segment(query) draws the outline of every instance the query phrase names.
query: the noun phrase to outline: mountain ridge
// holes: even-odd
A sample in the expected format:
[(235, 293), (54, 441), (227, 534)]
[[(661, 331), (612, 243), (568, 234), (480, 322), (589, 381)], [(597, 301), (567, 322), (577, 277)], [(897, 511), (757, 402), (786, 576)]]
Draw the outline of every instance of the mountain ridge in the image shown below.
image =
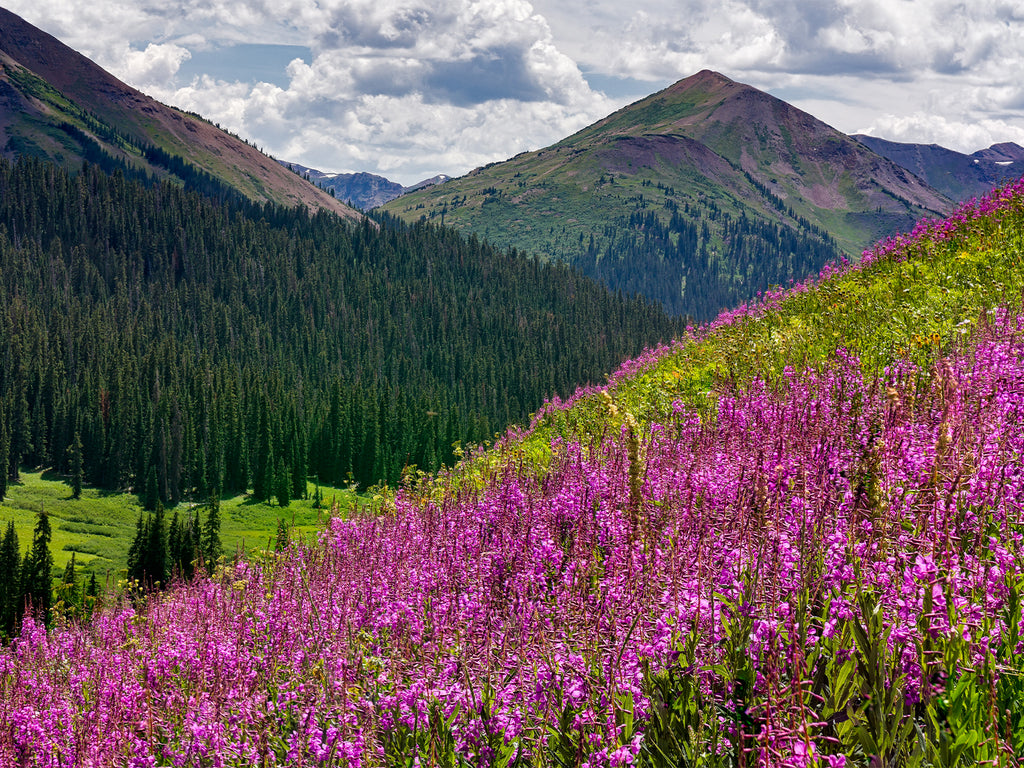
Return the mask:
[(281, 160), (282, 165), (307, 179), (320, 188), (329, 192), (337, 199), (351, 204), (361, 210), (370, 210), (380, 206), (408, 192), (447, 181), (450, 177), (444, 174), (439, 174), (416, 183), (408, 187), (379, 175), (366, 172), (342, 173), (331, 173), (289, 161)]
[(10, 11), (0, 8), (0, 154), (12, 158), (19, 155), (45, 157), (67, 167), (80, 166), (85, 159), (123, 166), (127, 172), (150, 173), (157, 176), (197, 174), (203, 181), (218, 180), (252, 201), (330, 210), (350, 220), (361, 217), (357, 212), (291, 173), (251, 144), (233, 136), (200, 117), (163, 104), (125, 84), (82, 55)]
[(441, 186), (407, 194), (384, 205), (383, 210), (411, 221), (424, 217), (484, 236), (494, 242), (570, 262), (615, 289), (638, 292), (662, 302), (672, 311), (705, 320), (773, 285), (801, 279), (843, 255), (852, 258), (881, 237), (912, 226), (918, 219), (950, 211), (952, 202), (894, 163), (803, 111), (768, 94), (706, 69), (609, 115), (550, 146), (474, 170)]
[(904, 167), (933, 187), (952, 199), (961, 200), (982, 195), (998, 184), (1021, 177), (1024, 173), (1024, 148), (1012, 142), (1002, 142), (970, 154), (961, 153), (933, 143), (929, 144), (896, 142), (863, 134), (856, 134), (851, 137), (881, 155)]

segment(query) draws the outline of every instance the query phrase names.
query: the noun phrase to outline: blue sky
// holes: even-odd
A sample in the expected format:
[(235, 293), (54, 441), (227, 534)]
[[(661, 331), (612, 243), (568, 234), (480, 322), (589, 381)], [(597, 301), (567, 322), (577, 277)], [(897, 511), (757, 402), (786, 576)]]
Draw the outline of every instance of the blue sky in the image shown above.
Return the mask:
[(251, 140), (275, 156), (329, 172), (368, 171), (408, 184), (441, 172), (456, 176), (480, 165), (550, 144), (628, 103), (706, 67), (773, 93), (848, 133), (866, 132), (898, 141), (932, 142), (969, 152), (999, 141), (1024, 142), (1024, 5), (1018, 0), (834, 0), (826, 3), (791, 0), (423, 0), (212, 0), (6, 0), (6, 7), (76, 48), (122, 79), (161, 100), (198, 113)]

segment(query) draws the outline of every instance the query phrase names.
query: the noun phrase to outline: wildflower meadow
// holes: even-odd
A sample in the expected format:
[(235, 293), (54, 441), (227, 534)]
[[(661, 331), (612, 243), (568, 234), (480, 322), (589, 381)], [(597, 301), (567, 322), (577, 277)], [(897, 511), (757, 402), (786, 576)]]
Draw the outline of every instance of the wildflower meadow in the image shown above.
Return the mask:
[(20, 766), (819, 766), (1016, 766), (1024, 752), (1024, 463), (1024, 318), (1020, 300), (1022, 185), (1018, 184), (880, 246), (858, 265), (840, 265), (810, 284), (780, 290), (623, 367), (607, 384), (541, 410), (532, 424), (449, 472), (383, 495), (371, 511), (335, 511), (319, 538), (224, 561), (216, 572), (147, 598), (113, 600), (89, 621), (46, 627), (30, 619), (0, 657), (0, 764)]

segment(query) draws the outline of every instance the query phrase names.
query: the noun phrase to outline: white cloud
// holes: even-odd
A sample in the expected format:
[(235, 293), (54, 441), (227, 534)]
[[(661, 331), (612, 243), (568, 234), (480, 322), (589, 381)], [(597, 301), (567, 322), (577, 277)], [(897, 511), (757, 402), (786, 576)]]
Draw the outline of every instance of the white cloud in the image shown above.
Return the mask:
[[(441, 171), (456, 174), (476, 165), (553, 142), (635, 98), (706, 67), (777, 93), (844, 131), (868, 129), (887, 137), (941, 142), (955, 148), (978, 149), (984, 142), (1017, 138), (1024, 123), (1024, 91), (1017, 74), (1024, 69), (1024, 5), (1018, 0), (845, 0), (807, 3), (801, 0), (448, 0), (180, 0), (169, 5), (155, 0), (8, 0), (8, 8), (57, 36), (135, 86), (169, 102), (201, 113), (282, 157), (326, 170), (389, 171), (404, 182)], [(205, 51), (202, 61), (215, 61), (209, 52), (237, 43), (305, 46), (311, 55), (291, 62), (270, 85), (254, 75), (234, 83), (244, 66), (191, 79), (200, 56), (185, 70), (180, 68), (191, 52)], [(613, 101), (590, 89), (580, 69), (604, 82), (629, 83)]]
[(189, 50), (174, 44), (157, 44), (151, 43), (143, 50), (128, 49), (124, 51), (121, 65), (118, 69), (125, 80), (132, 83), (141, 83), (148, 86), (171, 83), (183, 62), (192, 56)]
[(909, 115), (882, 115), (871, 124), (858, 132), (867, 134), (893, 141), (917, 143), (935, 143), (947, 148), (969, 153), (999, 142), (1012, 141), (1024, 145), (1024, 126), (997, 119), (984, 119), (976, 121), (963, 121), (951, 120), (939, 115), (917, 112)]

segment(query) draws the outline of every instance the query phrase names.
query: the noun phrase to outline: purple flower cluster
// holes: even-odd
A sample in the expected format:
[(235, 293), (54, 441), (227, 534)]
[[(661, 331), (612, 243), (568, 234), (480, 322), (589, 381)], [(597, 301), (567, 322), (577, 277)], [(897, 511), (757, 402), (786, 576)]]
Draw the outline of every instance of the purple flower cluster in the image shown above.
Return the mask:
[[(800, 694), (799, 661), (839, 637), (866, 593), (877, 603), (908, 702), (935, 686), (918, 650), (923, 637), (961, 636), (980, 660), (1008, 634), (1002, 617), (1009, 583), (1021, 577), (1024, 485), (1024, 319), (1007, 314), (989, 327), (971, 355), (943, 361), (931, 372), (898, 365), (881, 381), (865, 381), (855, 358), (841, 354), (824, 373), (788, 371), (782, 383), (720, 397), (715, 419), (700, 419), (682, 406), (638, 437), (627, 423), (591, 444), (555, 443), (555, 463), (543, 479), (523, 472), (511, 446), (484, 485), (429, 499), (403, 492), (385, 514), (333, 520), (317, 546), (295, 546), (262, 564), (240, 562), (213, 580), (178, 587), (136, 611), (125, 605), (89, 623), (50, 631), (29, 621), (20, 638), (0, 655), (0, 763), (16, 765), (383, 765), (395, 749), (417, 750), (428, 765), (430, 721), (446, 723), (455, 753), (485, 765), (502, 749), (540, 756), (555, 748), (559, 732), (586, 766), (632, 765), (643, 748), (643, 723), (650, 713), (649, 675), (674, 664), (687, 637), (704, 696), (728, 701), (731, 684), (717, 673), (737, 639), (755, 674), (752, 692), (762, 703), (755, 740), (761, 764), (811, 765), (808, 755), (826, 752)], [(630, 487), (639, 470), (640, 498)]]
[[(538, 475), (512, 434), (464, 476), (455, 470), (430, 487), (406, 490), (376, 513), (334, 518), (319, 541), (223, 568), (215, 577), (181, 585), (141, 603), (111, 606), (88, 623), (45, 628), (29, 619), (15, 642), (0, 651), (0, 764), (23, 766), (197, 766), (506, 764), (517, 755), (539, 765), (622, 766), (645, 761), (668, 704), (658, 689), (666, 674), (687, 678), (710, 750), (731, 751), (746, 765), (844, 767), (846, 727), (874, 705), (872, 697), (896, 690), (905, 713), (935, 700), (952, 674), (999, 668), (992, 659), (1018, 654), (1024, 554), (1024, 317), (1006, 310), (980, 326), (971, 350), (918, 367), (904, 361), (869, 379), (855, 356), (841, 350), (829, 364), (722, 391), (699, 413), (680, 402), (645, 427), (600, 389), (583, 390), (571, 402), (602, 393), (609, 411), (603, 433), (584, 440), (554, 439), (550, 468)], [(963, 207), (948, 222), (923, 222), (911, 237), (887, 241), (865, 257), (866, 264), (950, 237), (981, 215), (994, 219), (1020, 204), (1024, 181)], [(647, 352), (610, 377), (623, 385), (677, 347)], [(716, 328), (781, 301), (781, 291), (719, 319)], [(991, 727), (985, 736), (1004, 750), (1003, 730)], [(851, 667), (861, 689), (841, 689)]]

